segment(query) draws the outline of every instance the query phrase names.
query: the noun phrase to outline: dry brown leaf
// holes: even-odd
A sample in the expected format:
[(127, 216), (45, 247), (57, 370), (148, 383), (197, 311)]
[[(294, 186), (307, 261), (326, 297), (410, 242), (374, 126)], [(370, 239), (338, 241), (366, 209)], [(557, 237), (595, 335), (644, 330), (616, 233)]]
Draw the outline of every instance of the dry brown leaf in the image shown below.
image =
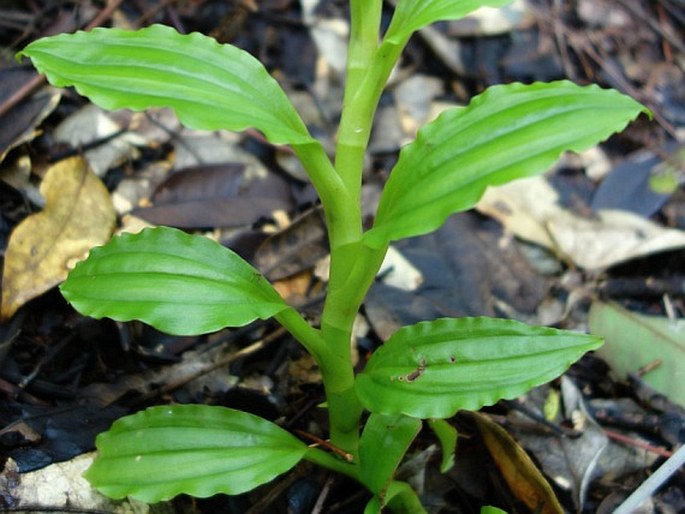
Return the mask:
[(558, 195), (544, 177), (532, 177), (487, 190), (476, 207), (479, 211), (496, 219), (517, 236), (550, 249), (560, 256), (587, 270), (603, 270), (617, 264), (648, 255), (685, 247), (685, 231), (666, 228), (640, 216), (626, 211), (612, 210), (600, 210), (594, 217), (588, 218), (579, 216), (558, 205)]
[(528, 455), (504, 429), (481, 414), (473, 413), (474, 418), (483, 437), (485, 443), (497, 466), (513, 494), (533, 511), (542, 514), (564, 514), (563, 509), (549, 484)]
[(84, 258), (92, 247), (103, 244), (110, 238), (115, 225), (115, 214), (109, 193), (103, 184), (89, 169), (86, 162), (81, 157), (74, 157), (59, 162), (50, 168), (43, 179), (40, 190), (46, 202), (44, 210), (28, 217), (15, 228), (10, 237), (5, 256), (2, 286), (2, 305), (0, 309), (0, 319), (5, 320), (11, 317), (23, 304), (47, 291), (65, 279), (69, 271), (77, 261)]

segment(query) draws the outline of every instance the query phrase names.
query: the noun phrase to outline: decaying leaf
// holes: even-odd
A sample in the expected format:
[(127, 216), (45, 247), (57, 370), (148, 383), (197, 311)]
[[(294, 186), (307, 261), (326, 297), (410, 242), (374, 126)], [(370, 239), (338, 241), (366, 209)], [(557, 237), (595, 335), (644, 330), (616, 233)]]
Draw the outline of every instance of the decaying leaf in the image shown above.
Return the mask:
[(26, 302), (42, 294), (65, 279), (70, 268), (76, 260), (83, 259), (91, 247), (105, 243), (110, 237), (115, 225), (115, 213), (107, 189), (89, 169), (85, 161), (78, 156), (61, 161), (50, 168), (43, 179), (40, 190), (46, 201), (45, 210), (30, 216), (20, 223), (11, 234), (5, 256), (2, 287), (2, 305), (0, 311), (0, 319), (8, 319)]
[[(131, 498), (120, 500), (110, 500), (90, 486), (82, 474), (92, 464), (95, 453), (83, 454), (68, 461), (52, 464), (39, 470), (15, 475), (19, 478), (9, 482), (9, 486), (3, 493), (4, 498), (16, 500), (19, 512), (30, 512), (35, 510), (35, 505), (49, 505), (52, 512), (68, 512), (77, 509), (82, 512), (108, 512), (114, 514), (136, 513), (159, 514), (168, 514), (174, 511), (169, 502), (161, 502), (154, 505), (147, 505)], [(16, 468), (11, 458), (2, 473), (0, 480), (8, 480), (8, 469)]]
[(543, 177), (534, 177), (512, 182), (503, 186), (488, 189), (477, 206), (478, 210), (497, 219), (519, 237), (551, 249), (564, 258), (587, 270), (602, 270), (622, 262), (652, 254), (685, 247), (685, 231), (664, 228), (638, 215), (626, 211), (614, 210), (602, 210), (592, 217), (581, 217), (557, 204), (558, 195)]
[(679, 404), (685, 405), (685, 371), (682, 365), (685, 358), (685, 320), (670, 320), (664, 317), (648, 316), (628, 311), (617, 305), (594, 302), (589, 315), (589, 325), (592, 332), (605, 337), (606, 345), (599, 353), (609, 363), (614, 371), (623, 377), (627, 374), (637, 372), (639, 368), (658, 361), (660, 365), (642, 377), (647, 383)]
[[(2, 118), (3, 123), (0, 124), (0, 163), (4, 160), (8, 152), (21, 144), (32, 140), (38, 132), (37, 127), (57, 107), (62, 93), (51, 88), (45, 88), (36, 94), (11, 108)], [(0, 103), (4, 102), (24, 86), (34, 77), (34, 73), (25, 67), (17, 66), (6, 67), (8, 63), (3, 63), (3, 69), (0, 69)]]
[(94, 104), (90, 103), (69, 116), (56, 127), (53, 136), (56, 142), (65, 144), (75, 148), (83, 148), (98, 142), (94, 147), (86, 148), (84, 154), (92, 171), (101, 178), (109, 169), (130, 159), (134, 159), (138, 153), (136, 146), (144, 146), (147, 142), (147, 137), (138, 133), (125, 130), (131, 121), (133, 114), (127, 112), (119, 113), (107, 113)]
[(527, 454), (505, 430), (481, 414), (472, 413), (487, 446), (499, 469), (514, 495), (533, 511), (542, 514), (560, 514), (564, 512), (551, 487), (544, 477)]
[[(604, 431), (592, 417), (587, 408), (581, 392), (571, 379), (561, 376), (561, 408), (552, 421), (558, 424), (572, 422), (577, 434), (574, 438), (553, 433), (542, 428), (539, 423), (532, 421), (530, 417), (514, 409), (510, 411), (507, 417), (509, 422), (508, 431), (525, 450), (533, 455), (543, 473), (561, 490), (567, 491), (573, 502), (577, 513), (585, 510), (587, 496), (590, 485), (601, 469), (606, 472), (603, 460), (609, 447), (609, 440)], [(528, 392), (523, 403), (528, 411), (541, 414), (544, 399), (555, 389), (545, 386)], [(626, 466), (618, 476), (631, 469), (624, 459), (620, 462)], [(614, 470), (614, 462), (607, 464)]]

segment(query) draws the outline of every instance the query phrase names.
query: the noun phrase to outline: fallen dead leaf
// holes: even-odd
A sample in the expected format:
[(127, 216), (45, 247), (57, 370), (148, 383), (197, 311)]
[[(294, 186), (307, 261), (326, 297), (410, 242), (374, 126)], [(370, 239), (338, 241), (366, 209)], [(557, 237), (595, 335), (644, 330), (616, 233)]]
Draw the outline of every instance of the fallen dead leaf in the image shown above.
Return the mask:
[(616, 304), (596, 301), (592, 305), (589, 315), (589, 326), (591, 333), (605, 337), (605, 345), (597, 352), (622, 379), (630, 373), (638, 372), (640, 368), (658, 361), (659, 365), (644, 375), (643, 380), (673, 401), (685, 407), (685, 371), (682, 364), (685, 358), (685, 320), (671, 320), (664, 317), (644, 315), (627, 310)]
[(103, 244), (110, 238), (115, 225), (115, 213), (108, 191), (102, 183), (90, 170), (86, 162), (81, 157), (74, 157), (59, 162), (50, 168), (43, 179), (40, 190), (45, 200), (45, 209), (28, 217), (15, 228), (10, 237), (5, 256), (2, 286), (2, 305), (0, 309), (0, 319), (7, 320), (26, 302), (40, 295), (64, 280), (75, 263), (84, 258), (92, 247)]
[[(592, 481), (601, 473), (597, 470), (605, 469), (599, 464), (609, 446), (609, 441), (603, 430), (592, 417), (588, 411), (581, 393), (569, 378), (562, 376), (561, 381), (560, 407), (555, 416), (547, 419), (558, 425), (571, 422), (578, 435), (571, 437), (558, 434), (542, 429), (540, 424), (516, 409), (512, 409), (507, 416), (509, 422), (508, 430), (520, 445), (535, 457), (540, 470), (561, 490), (566, 491), (573, 501), (576, 513), (584, 511), (588, 490)], [(544, 404), (555, 389), (549, 386), (542, 386), (529, 392), (522, 401), (528, 411), (542, 415)]]
[(505, 430), (482, 414), (473, 413), (474, 418), (483, 437), (484, 441), (498, 468), (513, 494), (533, 511), (542, 514), (562, 514), (564, 511), (549, 484), (528, 455)]
[[(10, 458), (0, 476), (0, 480), (10, 484), (3, 493), (5, 500), (12, 500), (19, 507), (13, 512), (72, 512), (77, 511), (110, 512), (114, 514), (167, 514), (175, 511), (170, 502), (161, 502), (154, 505), (148, 505), (132, 499), (110, 500), (91, 487), (81, 474), (92, 464), (95, 452), (81, 455), (69, 461), (53, 464), (39, 470), (27, 473), (18, 473), (14, 463)], [(36, 509), (36, 504), (45, 508)], [(12, 478), (8, 483), (7, 478)]]
[(619, 263), (652, 254), (685, 247), (685, 231), (664, 228), (638, 215), (626, 211), (614, 210), (601, 210), (592, 217), (581, 217), (559, 205), (557, 193), (542, 176), (512, 182), (504, 186), (488, 189), (476, 207), (479, 211), (498, 220), (509, 230), (519, 237), (550, 249), (561, 257), (587, 270), (603, 270)]

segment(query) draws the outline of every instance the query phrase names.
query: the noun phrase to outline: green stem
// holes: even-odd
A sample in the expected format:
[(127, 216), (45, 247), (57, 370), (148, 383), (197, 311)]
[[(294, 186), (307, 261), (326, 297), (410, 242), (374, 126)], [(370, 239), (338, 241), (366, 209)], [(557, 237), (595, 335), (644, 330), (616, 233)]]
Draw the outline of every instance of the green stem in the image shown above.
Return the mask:
[(331, 443), (356, 456), (359, 442), (359, 425), (363, 408), (355, 392), (350, 346), (353, 323), (363, 300), (382, 262), (386, 249), (371, 249), (362, 244), (363, 229), (361, 215), (361, 188), (363, 165), (375, 112), (384, 86), (401, 50), (394, 45), (379, 45), (382, 0), (351, 0), (351, 30), (348, 57), (348, 77), (336, 151), (335, 172), (343, 183), (347, 195), (345, 209), (328, 210), (327, 215), (331, 253), (330, 278), (321, 323), (321, 334), (334, 355), (330, 360), (319, 361), (329, 408)]
[(293, 308), (289, 308), (277, 314), (275, 318), (282, 326), (288, 330), (291, 335), (296, 338), (316, 360), (327, 359), (326, 355), (331, 352), (322, 336), (320, 331), (313, 327)]
[(309, 447), (304, 456), (305, 459), (313, 463), (345, 475), (353, 479), (358, 480), (358, 466), (344, 461), (333, 455), (317, 448)]
[[(373, 114), (375, 106), (371, 105), (371, 112), (365, 111), (366, 105), (360, 110), (357, 104), (360, 95), (364, 93), (362, 85), (365, 80), (372, 65), (374, 55), (378, 47), (380, 35), (380, 24), (382, 9), (382, 0), (350, 0), (351, 18), (350, 38), (348, 50), (346, 85), (336, 155), (335, 168), (351, 193), (358, 198), (361, 185), (361, 171)], [(370, 118), (364, 114), (372, 114)]]
[(358, 240), (360, 236), (359, 229), (355, 223), (348, 221), (349, 216), (354, 215), (354, 206), (359, 204), (357, 197), (352, 194), (337, 173), (321, 144), (317, 142), (300, 145), (293, 145), (293, 149), (305, 168), (312, 183), (322, 201), (332, 247), (347, 244)]
[(279, 320), (310, 350), (321, 368), (328, 403), (330, 422), (330, 436), (332, 444), (356, 456), (359, 442), (359, 425), (363, 408), (356, 395), (350, 347), (352, 329), (355, 317), (385, 255), (386, 248), (372, 249), (362, 244), (361, 189), (363, 165), (374, 116), (381, 93), (403, 46), (386, 42), (379, 45), (382, 0), (351, 0), (351, 28), (347, 68), (348, 73), (334, 168), (319, 143), (294, 146), (322, 200), (328, 228), (331, 253), (330, 279), (321, 322), (321, 331), (313, 333), (301, 326), (301, 322), (288, 311), (278, 316)]

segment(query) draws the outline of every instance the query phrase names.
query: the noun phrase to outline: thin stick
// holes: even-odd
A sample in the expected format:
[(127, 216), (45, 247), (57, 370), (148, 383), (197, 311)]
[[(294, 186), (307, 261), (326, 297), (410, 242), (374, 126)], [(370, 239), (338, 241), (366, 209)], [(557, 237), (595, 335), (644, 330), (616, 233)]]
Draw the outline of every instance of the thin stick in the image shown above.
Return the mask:
[(660, 487), (685, 463), (685, 445), (683, 445), (666, 461), (621, 504), (612, 514), (631, 514)]

